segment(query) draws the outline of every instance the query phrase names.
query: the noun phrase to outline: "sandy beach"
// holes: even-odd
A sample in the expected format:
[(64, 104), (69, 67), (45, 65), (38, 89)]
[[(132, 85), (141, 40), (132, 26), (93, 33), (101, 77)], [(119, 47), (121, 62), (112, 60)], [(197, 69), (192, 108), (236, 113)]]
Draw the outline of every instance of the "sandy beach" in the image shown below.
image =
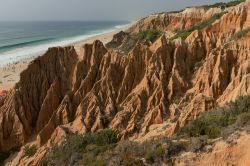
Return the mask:
[[(2, 67), (0, 67), (0, 92), (4, 90), (10, 90), (19, 80), (20, 73), (27, 68), (28, 64), (37, 57), (41, 55), (34, 55), (34, 56), (24, 59), (21, 60), (17, 62), (11, 63), (6, 66)], [(115, 30), (111, 32), (100, 35), (95, 36), (82, 41), (71, 44), (69, 45), (74, 45), (77, 51), (79, 47), (87, 43), (91, 43), (96, 40), (100, 40), (104, 43), (110, 42), (108, 41), (112, 40), (114, 34), (118, 33), (119, 31), (124, 30), (128, 28), (128, 26), (121, 28)]]

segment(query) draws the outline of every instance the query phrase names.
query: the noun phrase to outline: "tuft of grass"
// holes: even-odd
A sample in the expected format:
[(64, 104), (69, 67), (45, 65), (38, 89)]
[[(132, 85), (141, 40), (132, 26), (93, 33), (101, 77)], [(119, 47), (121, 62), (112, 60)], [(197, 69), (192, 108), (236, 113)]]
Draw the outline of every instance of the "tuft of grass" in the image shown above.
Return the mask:
[(37, 147), (34, 145), (32, 146), (28, 147), (30, 146), (25, 146), (24, 148), (25, 156), (31, 157), (34, 156), (37, 151)]
[(217, 20), (221, 18), (225, 13), (226, 12), (220, 12), (222, 13), (218, 13), (214, 15), (210, 18), (206, 20), (200, 22), (188, 29), (183, 31), (179, 30), (176, 30), (177, 34), (173, 37), (170, 39), (173, 40), (178, 38), (182, 38), (180, 39), (185, 40), (192, 32), (196, 30), (200, 30), (210, 25), (216, 21)]
[(158, 30), (153, 29), (149, 29), (149, 30), (142, 31), (137, 34), (138, 39), (141, 40), (148, 40), (152, 42), (153, 42), (162, 35), (162, 32)]

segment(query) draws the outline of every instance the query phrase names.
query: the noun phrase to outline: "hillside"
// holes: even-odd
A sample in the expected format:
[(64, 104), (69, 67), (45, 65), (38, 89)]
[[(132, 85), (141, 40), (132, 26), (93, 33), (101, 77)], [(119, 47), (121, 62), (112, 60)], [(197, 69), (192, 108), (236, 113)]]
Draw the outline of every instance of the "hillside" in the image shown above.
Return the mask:
[[(137, 22), (126, 31), (116, 34), (111, 42), (106, 45), (99, 41), (84, 45), (79, 49), (72, 47), (50, 48), (46, 54), (34, 60), (20, 76), (20, 80), (15, 86), (0, 102), (0, 158), (7, 159), (4, 165), (37, 165), (41, 163), (50, 165), (68, 165), (73, 155), (79, 162), (87, 154), (96, 149), (90, 161), (94, 163), (96, 154), (107, 154), (105, 160), (111, 163), (100, 163), (106, 165), (118, 165), (115, 159), (109, 158), (120, 152), (126, 151), (126, 146), (133, 148), (146, 149), (139, 152), (123, 153), (120, 165), (125, 165), (125, 158), (132, 158), (134, 163), (127, 163), (127, 165), (162, 165), (166, 164), (183, 165), (226, 165), (228, 161), (234, 165), (248, 165), (248, 146), (249, 135), (245, 125), (233, 129), (228, 136), (239, 135), (232, 140), (240, 143), (233, 146), (227, 144), (220, 134), (210, 138), (209, 150), (204, 152), (196, 151), (188, 153), (189, 149), (179, 146), (179, 139), (178, 133), (199, 117), (200, 113), (209, 112), (219, 107), (226, 107), (228, 102), (233, 101), (249, 94), (250, 64), (249, 44), (250, 38), (250, 0), (245, 2), (241, 1), (225, 4), (187, 8), (181, 11), (156, 14), (151, 15)], [(67, 156), (54, 163), (54, 158), (49, 155), (58, 149), (62, 152), (70, 152), (71, 156)], [(63, 147), (71, 144), (65, 138), (73, 141), (72, 147), (81, 148), (76, 154), (64, 148), (55, 146), (61, 143)], [(183, 140), (193, 137), (210, 136), (207, 132), (202, 131), (197, 135), (184, 136)], [(152, 149), (149, 153), (160, 155), (157, 157), (147, 156), (147, 148)], [(108, 148), (110, 155), (100, 147)], [(82, 145), (74, 144), (74, 138)], [(226, 156), (225, 152), (234, 157)], [(203, 159), (209, 157), (209, 161)], [(88, 165), (84, 162), (79, 164)], [(235, 123), (231, 123), (223, 128)], [(104, 132), (108, 130), (108, 135)]]

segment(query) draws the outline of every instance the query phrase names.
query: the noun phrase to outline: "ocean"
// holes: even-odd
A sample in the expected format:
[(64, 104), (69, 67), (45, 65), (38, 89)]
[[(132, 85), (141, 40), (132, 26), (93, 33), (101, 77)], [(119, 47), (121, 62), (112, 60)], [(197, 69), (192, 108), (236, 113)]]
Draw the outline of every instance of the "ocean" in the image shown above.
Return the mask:
[(70, 21), (66, 22), (58, 21), (53, 22), (0, 22), (0, 66), (3, 66), (9, 63), (12, 63), (21, 59), (28, 58), (42, 53), (46, 51), (49, 47), (60, 46), (64, 46), (76, 42), (80, 41), (99, 35), (113, 31), (129, 24), (129, 22), (119, 21), (97, 21), (92, 21), (76, 22)]

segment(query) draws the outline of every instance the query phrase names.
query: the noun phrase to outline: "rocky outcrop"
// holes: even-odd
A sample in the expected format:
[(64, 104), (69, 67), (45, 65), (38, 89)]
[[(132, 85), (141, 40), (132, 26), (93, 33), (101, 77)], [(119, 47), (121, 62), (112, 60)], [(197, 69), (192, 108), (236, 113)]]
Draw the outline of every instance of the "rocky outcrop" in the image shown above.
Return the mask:
[(206, 9), (200, 8), (190, 8), (178, 13), (172, 13), (153, 15), (141, 20), (126, 32), (121, 32), (114, 36), (114, 40), (106, 47), (100, 41), (96, 41), (92, 44), (85, 44), (77, 53), (73, 47), (57, 48), (50, 48), (46, 54), (33, 61), (26, 70), (21, 73), (20, 80), (3, 101), (0, 105), (0, 152), (5, 152), (28, 143), (35, 143), (38, 148), (37, 154), (32, 158), (22, 158), (23, 150), (19, 151), (19, 156), (11, 160), (15, 163), (29, 163), (35, 166), (52, 145), (58, 143), (65, 135), (92, 132), (107, 128), (117, 131), (119, 139), (124, 139), (128, 138), (136, 140), (161, 136), (171, 136), (188, 122), (196, 118), (200, 112), (209, 111), (217, 104), (221, 105), (242, 95), (249, 95), (248, 79), (249, 75), (249, 34), (240, 39), (232, 40), (232, 36), (237, 32), (249, 26), (249, 0), (248, 2), (224, 10), (225, 14), (212, 24), (200, 30), (195, 30), (184, 40), (169, 40), (168, 36), (163, 35), (151, 45), (147, 45), (137, 42), (132, 44), (130, 52), (126, 54), (115, 51), (112, 47), (125, 47), (130, 34), (136, 33), (141, 29), (147, 29), (156, 28), (166, 32), (170, 31), (174, 33), (175, 28), (184, 29), (223, 11), (219, 8)]

